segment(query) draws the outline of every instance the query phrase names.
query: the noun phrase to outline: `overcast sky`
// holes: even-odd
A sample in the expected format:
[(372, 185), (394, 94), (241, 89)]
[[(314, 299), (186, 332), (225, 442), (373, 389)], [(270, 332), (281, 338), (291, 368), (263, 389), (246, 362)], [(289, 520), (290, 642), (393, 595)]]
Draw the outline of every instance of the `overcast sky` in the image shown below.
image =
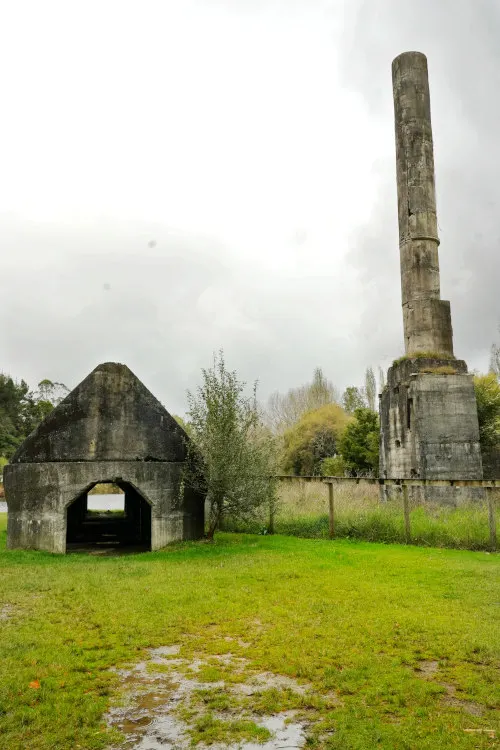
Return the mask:
[(410, 48), (426, 53), (429, 64), (436, 167), (442, 297), (451, 301), (456, 353), (474, 368), (487, 369), (490, 344), (498, 337), (500, 157), (500, 2), (494, 0), (163, 0), (19, 0), (4, 4), (0, 16), (0, 68), (2, 72), (2, 115), (0, 129), (1, 369), (34, 385), (45, 376), (73, 387), (101, 361), (126, 362), (171, 412), (184, 413), (186, 388), (194, 388), (216, 349), (224, 348), (227, 364), (247, 381), (260, 380), (260, 398), (307, 382), (318, 365), (339, 388), (362, 383), (366, 366), (386, 366), (403, 353), (391, 77), (391, 59)]

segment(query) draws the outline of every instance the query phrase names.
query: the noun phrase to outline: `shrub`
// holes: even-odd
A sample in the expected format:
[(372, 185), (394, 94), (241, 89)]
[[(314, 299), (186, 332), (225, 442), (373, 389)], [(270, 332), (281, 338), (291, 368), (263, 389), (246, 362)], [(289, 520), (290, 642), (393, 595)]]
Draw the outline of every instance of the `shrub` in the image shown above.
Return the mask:
[(478, 414), (481, 447), (483, 450), (494, 446), (500, 443), (500, 386), (496, 374), (490, 373), (486, 375), (474, 375), (474, 384)]
[(184, 484), (206, 495), (210, 507), (207, 537), (211, 540), (223, 517), (248, 519), (254, 516), (262, 505), (271, 506), (275, 492), (275, 481), (272, 477), (276, 474), (275, 451), (274, 441), (269, 432), (263, 427), (256, 399), (256, 384), (250, 397), (244, 395), (245, 383), (239, 381), (235, 372), (226, 369), (222, 350), (214, 359), (213, 368), (202, 370), (202, 384), (195, 393), (188, 392), (189, 422), (188, 460), (184, 478)]
[(348, 469), (356, 474), (363, 473), (372, 473), (378, 476), (379, 460), (379, 432), (380, 434), (378, 415), (368, 408), (358, 408), (354, 414), (354, 420), (346, 428), (339, 442), (339, 450)]
[(338, 442), (343, 431), (352, 419), (338, 404), (329, 404), (309, 412), (302, 417), (297, 424), (285, 432), (284, 439), (284, 451), (283, 466), (284, 470), (299, 475), (321, 475), (322, 471), (321, 466), (323, 459), (330, 457), (338, 452)]
[(340, 455), (326, 458), (321, 462), (321, 474), (326, 477), (329, 476), (331, 477), (338, 476), (342, 477), (347, 475), (349, 470), (344, 458)]

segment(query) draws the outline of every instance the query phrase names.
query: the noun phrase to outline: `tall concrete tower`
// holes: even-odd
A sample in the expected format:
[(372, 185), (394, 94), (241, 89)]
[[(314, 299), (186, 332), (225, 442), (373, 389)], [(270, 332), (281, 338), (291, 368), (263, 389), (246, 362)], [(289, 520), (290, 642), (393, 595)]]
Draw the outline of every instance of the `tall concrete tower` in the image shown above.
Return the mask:
[(452, 328), (449, 302), (440, 299), (440, 283), (438, 249), (439, 243), (437, 228), (433, 148), (427, 63), (426, 56), (417, 52), (409, 52), (401, 55), (394, 60), (392, 67), (395, 115), (397, 182), (400, 254), (403, 315), (406, 354), (425, 352), (453, 357)]
[(418, 52), (407, 52), (397, 57), (392, 64), (395, 124), (400, 257), (405, 356), (395, 362), (388, 372), (387, 384), (380, 398), (381, 435), (380, 476), (390, 478), (454, 479), (482, 479), (482, 469), (477, 412), (472, 376), (468, 375), (466, 362), (454, 358), (450, 304), (440, 298), (440, 284), (433, 148), (427, 63), (426, 57)]

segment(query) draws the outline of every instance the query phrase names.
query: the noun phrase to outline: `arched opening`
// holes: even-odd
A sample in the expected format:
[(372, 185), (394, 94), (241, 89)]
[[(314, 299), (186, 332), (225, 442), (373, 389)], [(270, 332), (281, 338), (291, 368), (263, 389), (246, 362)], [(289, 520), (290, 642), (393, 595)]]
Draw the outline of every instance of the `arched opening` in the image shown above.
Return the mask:
[(99, 550), (104, 553), (127, 548), (142, 551), (151, 550), (151, 506), (134, 486), (127, 482), (117, 482), (103, 481), (94, 483), (77, 496), (67, 508), (66, 549), (70, 551), (88, 549)]

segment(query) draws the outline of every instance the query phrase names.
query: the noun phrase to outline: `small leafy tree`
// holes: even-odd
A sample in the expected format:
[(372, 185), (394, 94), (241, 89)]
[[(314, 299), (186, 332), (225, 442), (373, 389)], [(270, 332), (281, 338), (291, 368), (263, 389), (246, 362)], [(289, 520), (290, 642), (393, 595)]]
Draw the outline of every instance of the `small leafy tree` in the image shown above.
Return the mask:
[(0, 373), (0, 455), (7, 458), (11, 456), (27, 434), (25, 424), (26, 409), (29, 387), (25, 381), (17, 382), (7, 375)]
[(349, 470), (357, 474), (362, 473), (378, 474), (379, 462), (379, 424), (378, 415), (370, 409), (364, 408), (357, 408), (354, 413), (354, 420), (348, 425), (343, 433), (339, 443), (339, 450)]
[(212, 539), (223, 515), (244, 519), (255, 518), (259, 509), (266, 503), (269, 507), (275, 502), (276, 484), (276, 466), (274, 442), (269, 432), (263, 426), (256, 399), (256, 383), (250, 398), (244, 395), (245, 383), (239, 381), (235, 372), (226, 370), (223, 352), (221, 350), (214, 360), (212, 368), (202, 370), (202, 384), (194, 393), (188, 392), (188, 416), (189, 430), (188, 457), (184, 481), (189, 486), (206, 495), (209, 506), (207, 538)]

